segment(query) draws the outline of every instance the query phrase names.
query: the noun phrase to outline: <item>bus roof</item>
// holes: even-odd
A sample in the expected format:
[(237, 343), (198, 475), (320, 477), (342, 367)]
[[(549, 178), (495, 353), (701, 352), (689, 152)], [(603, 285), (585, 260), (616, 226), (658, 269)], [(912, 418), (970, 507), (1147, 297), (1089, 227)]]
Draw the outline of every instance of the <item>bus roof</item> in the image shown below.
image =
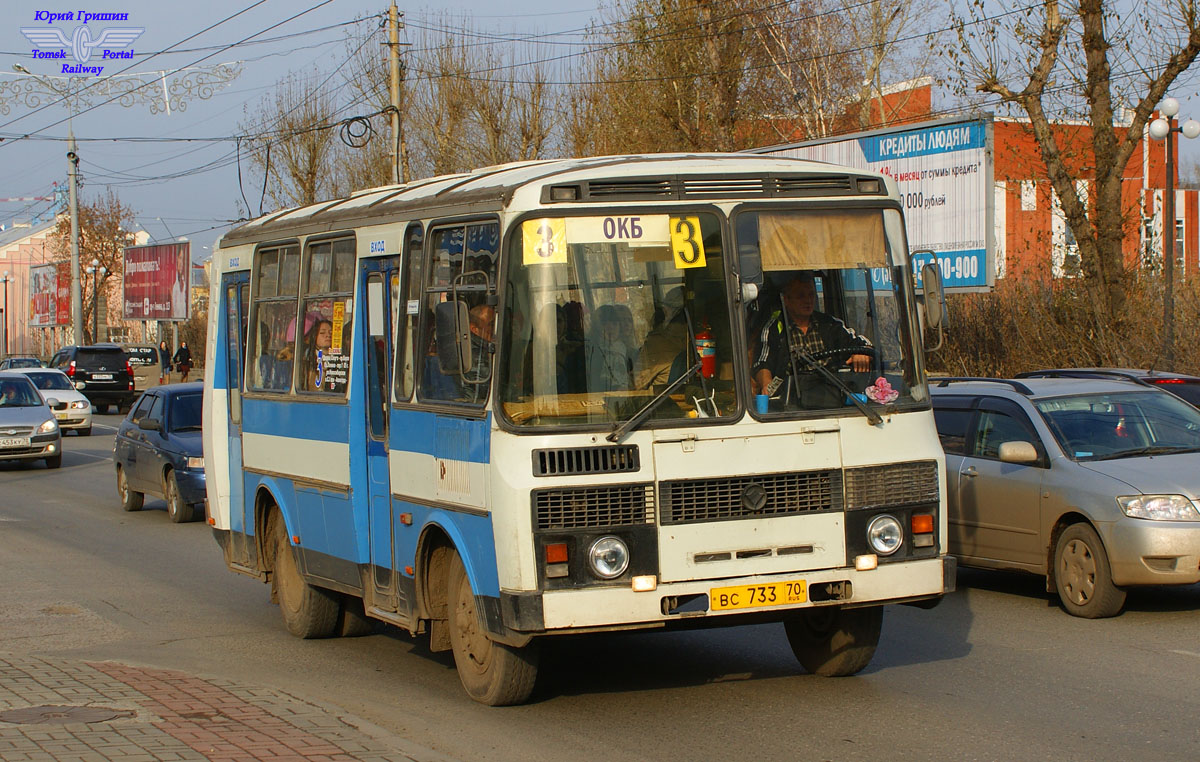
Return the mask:
[[(500, 208), (509, 203), (517, 192), (530, 186), (539, 191), (542, 204), (739, 199), (754, 199), (860, 195), (886, 196), (888, 190), (885, 181), (860, 186), (859, 180), (881, 180), (882, 175), (865, 170), (788, 157), (733, 153), (725, 154), (648, 154), (518, 162), (356, 192), (346, 197), (270, 213), (230, 231), (219, 241), (222, 248), (290, 235), (302, 229), (327, 230), (360, 222), (410, 218), (417, 209), (422, 217)], [(574, 198), (550, 198), (549, 187), (561, 188), (575, 184)]]

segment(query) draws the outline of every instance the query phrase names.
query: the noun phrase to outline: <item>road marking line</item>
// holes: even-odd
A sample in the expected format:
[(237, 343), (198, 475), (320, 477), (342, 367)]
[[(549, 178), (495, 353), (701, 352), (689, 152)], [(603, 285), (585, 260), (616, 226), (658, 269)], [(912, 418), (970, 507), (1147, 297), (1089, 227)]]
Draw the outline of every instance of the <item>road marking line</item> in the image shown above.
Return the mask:
[(1195, 657), (1200, 658), (1200, 653), (1190, 651), (1182, 650), (1172, 650), (1171, 652), (1176, 654)]
[(85, 452), (73, 451), (64, 451), (64, 454), (76, 455), (93, 458), (99, 460), (103, 460), (108, 461), (112, 460), (112, 456), (100, 456)]

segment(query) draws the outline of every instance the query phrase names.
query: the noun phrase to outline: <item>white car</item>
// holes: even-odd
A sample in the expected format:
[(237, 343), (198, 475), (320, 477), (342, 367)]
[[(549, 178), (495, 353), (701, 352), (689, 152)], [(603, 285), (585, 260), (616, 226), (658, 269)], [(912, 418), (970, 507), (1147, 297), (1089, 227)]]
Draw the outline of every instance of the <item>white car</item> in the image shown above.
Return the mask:
[(92, 429), (92, 406), (87, 397), (76, 389), (70, 378), (60, 370), (49, 368), (20, 368), (11, 372), (26, 375), (35, 385), (44, 399), (55, 398), (59, 403), (52, 410), (62, 432), (74, 430), (80, 436), (90, 436)]

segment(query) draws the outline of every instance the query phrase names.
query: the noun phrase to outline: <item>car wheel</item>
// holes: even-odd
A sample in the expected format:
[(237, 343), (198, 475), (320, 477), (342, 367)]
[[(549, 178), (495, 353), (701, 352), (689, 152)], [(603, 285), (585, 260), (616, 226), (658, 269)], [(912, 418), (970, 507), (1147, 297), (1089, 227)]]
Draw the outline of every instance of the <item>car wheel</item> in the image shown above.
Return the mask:
[(1101, 540), (1093, 528), (1085, 523), (1077, 523), (1066, 528), (1059, 537), (1055, 550), (1055, 587), (1065, 609), (1072, 615), (1085, 618), (1104, 618), (1114, 616), (1122, 611), (1127, 593), (1113, 583), (1109, 561)]
[(272, 581), (274, 596), (278, 602), (288, 631), (296, 637), (305, 638), (322, 638), (332, 636), (337, 629), (340, 606), (336, 594), (331, 591), (308, 584), (300, 575), (293, 548), (290, 543), (283, 520), (277, 516), (273, 520), (274, 527), (271, 534), (274, 551)]
[(92, 427), (89, 425), (88, 427), (77, 430), (77, 435), (82, 437), (85, 436), (91, 436), (92, 432)]
[(785, 621), (785, 631), (790, 645), (796, 658), (809, 673), (826, 677), (849, 676), (857, 673), (866, 667), (873, 657), (880, 638), (883, 614), (883, 606), (848, 609), (830, 606), (808, 609)]
[(131, 512), (141, 510), (144, 500), (144, 494), (139, 492), (133, 491), (128, 484), (128, 480), (123, 467), (118, 467), (117, 472), (117, 480), (118, 492), (122, 502), (123, 510)]
[(173, 523), (185, 523), (193, 520), (193, 507), (182, 500), (174, 471), (170, 471), (164, 478), (163, 493), (167, 503), (168, 515)]
[(45, 462), (48, 469), (57, 469), (61, 467), (62, 461), (62, 455), (60, 452), (59, 454), (45, 458)]
[(493, 641), (481, 626), (474, 595), (462, 561), (457, 553), (451, 553), (447, 583), (449, 631), (453, 655), (460, 680), (469, 697), (486, 705), (495, 706), (511, 705), (524, 702), (533, 691), (537, 675), (539, 648), (536, 642), (519, 649)]

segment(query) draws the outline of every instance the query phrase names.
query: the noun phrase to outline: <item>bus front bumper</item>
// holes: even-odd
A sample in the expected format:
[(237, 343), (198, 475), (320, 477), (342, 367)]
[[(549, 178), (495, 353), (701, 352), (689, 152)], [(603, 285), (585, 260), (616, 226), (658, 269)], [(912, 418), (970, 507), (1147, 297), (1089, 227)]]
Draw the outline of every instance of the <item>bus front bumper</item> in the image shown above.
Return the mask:
[[(517, 632), (586, 631), (664, 627), (672, 623), (704, 618), (716, 626), (722, 618), (749, 615), (760, 621), (783, 620), (796, 610), (821, 605), (862, 606), (935, 600), (955, 589), (956, 561), (952, 555), (883, 565), (868, 571), (843, 568), (718, 580), (693, 581), (660, 585), (652, 591), (635, 592), (628, 586), (553, 591), (537, 594), (502, 594), (500, 606), (506, 629)], [(713, 590), (803, 582), (806, 592), (803, 601), (781, 605), (746, 603), (744, 595), (738, 607), (714, 610)]]

